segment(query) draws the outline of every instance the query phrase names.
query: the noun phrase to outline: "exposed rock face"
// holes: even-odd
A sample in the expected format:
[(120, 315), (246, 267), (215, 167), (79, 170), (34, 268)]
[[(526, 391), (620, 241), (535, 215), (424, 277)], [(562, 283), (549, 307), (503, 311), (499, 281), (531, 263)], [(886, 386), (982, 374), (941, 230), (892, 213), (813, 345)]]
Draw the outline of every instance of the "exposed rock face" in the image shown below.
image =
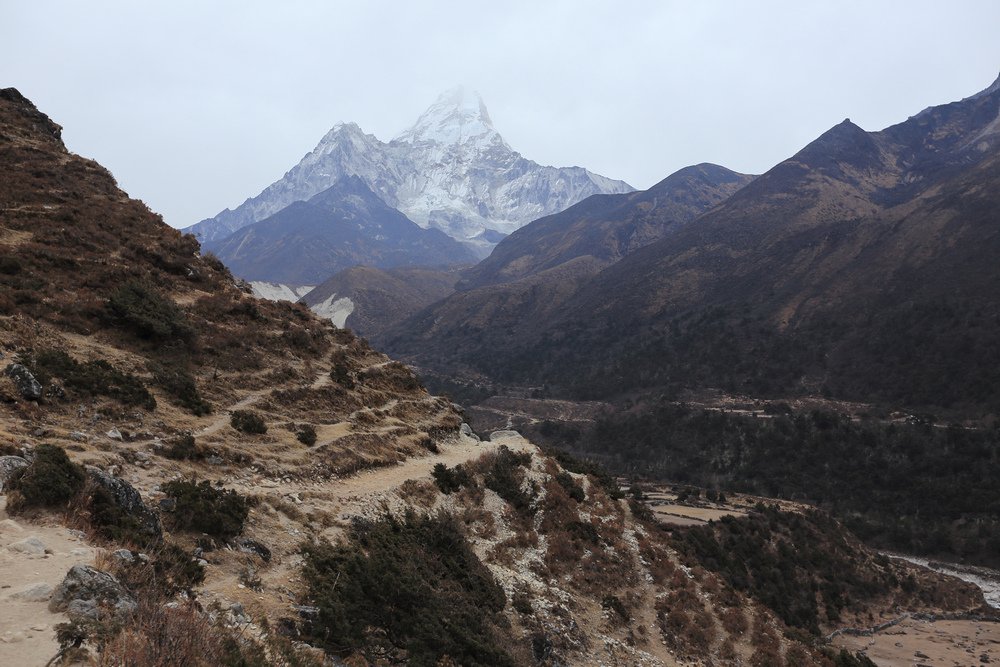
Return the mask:
[(121, 479), (108, 474), (96, 468), (89, 467), (88, 472), (94, 481), (109, 492), (115, 503), (122, 511), (136, 520), (142, 532), (154, 538), (161, 538), (162, 530), (158, 516), (147, 507), (138, 491), (127, 482)]
[(5, 485), (16, 471), (28, 466), (28, 461), (22, 457), (14, 456), (2, 456), (0, 459), (0, 491), (2, 491)]
[(29, 370), (24, 366), (20, 364), (11, 364), (6, 367), (4, 373), (12, 379), (24, 399), (38, 401), (42, 395), (42, 388), (40, 384)]
[(136, 609), (137, 605), (136, 601), (113, 575), (85, 565), (75, 565), (70, 569), (62, 583), (55, 589), (49, 602), (49, 610), (54, 613), (65, 612), (71, 615), (85, 616), (96, 618), (100, 616), (100, 606), (106, 606), (113, 609), (115, 615), (119, 617), (128, 615)]

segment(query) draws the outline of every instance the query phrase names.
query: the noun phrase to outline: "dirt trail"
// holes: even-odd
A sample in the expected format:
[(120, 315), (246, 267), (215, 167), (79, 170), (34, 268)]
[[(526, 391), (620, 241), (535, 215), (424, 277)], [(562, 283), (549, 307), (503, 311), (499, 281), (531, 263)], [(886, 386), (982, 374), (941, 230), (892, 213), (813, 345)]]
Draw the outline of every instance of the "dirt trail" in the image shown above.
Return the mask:
[(468, 437), (461, 437), (456, 444), (439, 445), (440, 452), (419, 458), (409, 458), (395, 466), (368, 470), (331, 484), (331, 492), (335, 498), (341, 501), (359, 499), (372, 494), (388, 492), (400, 486), (405, 481), (413, 479), (430, 479), (433, 467), (439, 463), (452, 467), (477, 458), (489, 451), (494, 451), (502, 445), (516, 451), (534, 451), (536, 447), (515, 432), (499, 432), (489, 441), (480, 442)]
[[(38, 525), (10, 519), (6, 512), (6, 497), (0, 495), (0, 619), (0, 665), (19, 666), (45, 665), (59, 650), (53, 627), (68, 620), (64, 614), (52, 614), (46, 609), (51, 590), (58, 586), (72, 566), (78, 564), (93, 564), (96, 551), (77, 535), (61, 525)], [(41, 545), (24, 543), (34, 537)]]
[(203, 436), (210, 435), (229, 425), (230, 421), (229, 413), (236, 410), (244, 409), (251, 406), (272, 390), (266, 389), (252, 392), (239, 401), (218, 412), (218, 416), (207, 426), (196, 432), (194, 436)]
[[(300, 507), (332, 517), (336, 520), (320, 534), (324, 538), (335, 542), (342, 534), (351, 516), (368, 514), (379, 509), (384, 501), (393, 502), (394, 490), (408, 480), (430, 480), (433, 467), (438, 463), (453, 466), (477, 459), (483, 454), (505, 446), (516, 451), (535, 451), (536, 447), (514, 432), (497, 432), (491, 441), (479, 441), (467, 436), (459, 436), (449, 442), (438, 444), (439, 451), (422, 457), (411, 457), (396, 465), (366, 470), (349, 477), (331, 479), (320, 482), (266, 478), (255, 474), (231, 480), (227, 485), (241, 493), (253, 493), (259, 497), (295, 503), (300, 497), (305, 499)], [(285, 518), (259, 510), (259, 523), (256, 529), (251, 526), (247, 534), (267, 544), (274, 554), (273, 563), (258, 573), (269, 592), (264, 594), (245, 588), (234, 574), (209, 576), (200, 597), (205, 605), (218, 600), (224, 608), (234, 602), (241, 602), (253, 617), (290, 615), (288, 604), (294, 597), (292, 591), (298, 587), (302, 560), (298, 553), (298, 547), (305, 535)]]

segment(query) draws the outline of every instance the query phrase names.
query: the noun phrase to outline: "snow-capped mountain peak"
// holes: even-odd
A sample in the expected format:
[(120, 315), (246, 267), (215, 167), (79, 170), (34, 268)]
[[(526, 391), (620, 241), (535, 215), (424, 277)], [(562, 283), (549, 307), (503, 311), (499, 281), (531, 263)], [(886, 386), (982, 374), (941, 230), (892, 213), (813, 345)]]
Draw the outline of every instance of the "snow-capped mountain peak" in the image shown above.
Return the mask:
[(503, 139), (494, 127), (486, 106), (478, 92), (461, 85), (442, 93), (433, 104), (421, 115), (413, 126), (396, 137), (395, 141), (412, 144), (421, 143), (429, 143), (446, 146), (460, 145), (470, 143), (503, 143)]
[(630, 192), (634, 189), (626, 183), (609, 179), (579, 167), (559, 168), (539, 165), (509, 147), (495, 127), (479, 93), (460, 85), (442, 94), (417, 120), (413, 126), (386, 144), (354, 123), (338, 123), (328, 131), (313, 150), (279, 180), (232, 211), (228, 209), (187, 229), (208, 243), (216, 243), (245, 226), (261, 220), (298, 201), (304, 201), (326, 189), (345, 176), (355, 176), (388, 205), (399, 210), (423, 228), (433, 227), (475, 247), (483, 255), (495, 245), (483, 232), (490, 230), (504, 235), (537, 218), (558, 212), (593, 194)]

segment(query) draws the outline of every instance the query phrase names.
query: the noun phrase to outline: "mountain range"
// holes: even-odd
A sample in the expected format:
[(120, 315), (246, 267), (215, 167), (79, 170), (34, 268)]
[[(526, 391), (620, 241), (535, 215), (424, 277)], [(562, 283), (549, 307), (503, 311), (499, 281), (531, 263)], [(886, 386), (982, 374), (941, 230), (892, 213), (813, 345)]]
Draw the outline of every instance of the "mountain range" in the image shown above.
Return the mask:
[(985, 90), (959, 102), (933, 107), (880, 132), (866, 132), (847, 119), (757, 179), (730, 180), (728, 197), (682, 224), (661, 225), (663, 236), (625, 255), (606, 241), (607, 256), (597, 260), (584, 239), (607, 233), (608, 220), (642, 219), (649, 194), (594, 197), (558, 215), (529, 224), (500, 243), (489, 258), (464, 277), (459, 292), (404, 321), (376, 340), (427, 371), (547, 387), (570, 397), (608, 397), (639, 389), (713, 387), (768, 395), (822, 393), (837, 397), (985, 413), (1000, 407), (1000, 353), (994, 342), (1000, 331), (1000, 233), (994, 212), (1000, 209), (1000, 80)]
[(632, 192), (630, 185), (601, 176), (579, 167), (558, 168), (539, 165), (513, 150), (495, 128), (481, 96), (460, 86), (441, 95), (417, 120), (413, 126), (387, 143), (363, 132), (356, 123), (340, 123), (334, 126), (306, 156), (280, 179), (233, 210), (225, 210), (186, 229), (205, 243), (214, 243), (251, 224), (272, 216), (294, 202), (308, 200), (345, 176), (357, 176), (388, 205), (399, 210), (422, 227), (438, 229), (486, 254), (498, 239), (497, 233), (507, 234), (530, 221), (562, 210), (592, 194)]

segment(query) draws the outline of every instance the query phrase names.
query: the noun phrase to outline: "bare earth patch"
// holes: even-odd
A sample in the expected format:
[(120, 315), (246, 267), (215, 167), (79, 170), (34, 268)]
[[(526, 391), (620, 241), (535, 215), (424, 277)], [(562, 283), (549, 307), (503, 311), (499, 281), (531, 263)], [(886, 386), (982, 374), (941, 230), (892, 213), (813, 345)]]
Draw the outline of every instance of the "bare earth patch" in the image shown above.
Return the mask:
[(0, 496), (0, 625), (0, 665), (19, 666), (44, 665), (60, 650), (55, 638), (54, 626), (69, 619), (63, 614), (55, 614), (48, 611), (48, 598), (52, 590), (60, 584), (71, 567), (77, 564), (94, 564), (95, 549), (68, 529), (53, 522), (40, 525), (10, 519), (6, 512), (6, 496)]
[(908, 667), (919, 665), (950, 667), (1000, 663), (1000, 623), (972, 621), (924, 621), (911, 618), (872, 636), (854, 636), (840, 635), (833, 642), (835, 646), (846, 648), (851, 651), (862, 651), (880, 667)]

